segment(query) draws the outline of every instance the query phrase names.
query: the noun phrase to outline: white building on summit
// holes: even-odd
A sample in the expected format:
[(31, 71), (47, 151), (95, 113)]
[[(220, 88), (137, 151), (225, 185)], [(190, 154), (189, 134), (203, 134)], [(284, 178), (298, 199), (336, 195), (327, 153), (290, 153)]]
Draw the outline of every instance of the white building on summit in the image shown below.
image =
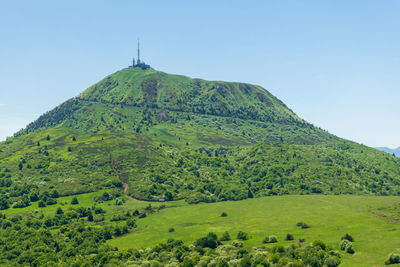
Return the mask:
[(137, 60), (135, 64), (135, 58), (133, 58), (132, 66), (128, 66), (131, 68), (135, 68), (148, 69), (150, 68), (150, 65), (145, 64), (145, 62), (140, 60), (140, 47), (139, 38), (138, 41), (137, 56)]

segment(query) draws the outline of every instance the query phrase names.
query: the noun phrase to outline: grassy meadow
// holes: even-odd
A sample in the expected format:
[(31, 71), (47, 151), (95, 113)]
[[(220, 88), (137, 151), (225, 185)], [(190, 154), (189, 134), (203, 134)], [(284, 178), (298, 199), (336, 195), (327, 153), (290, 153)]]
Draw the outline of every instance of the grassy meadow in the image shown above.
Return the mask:
[[(251, 238), (244, 243), (249, 247), (262, 245), (262, 240), (268, 235), (277, 235), (278, 243), (286, 246), (304, 237), (306, 244), (318, 240), (322, 240), (339, 251), (339, 243), (342, 236), (347, 233), (351, 234), (355, 239), (354, 246), (356, 252), (352, 255), (348, 254), (343, 256), (343, 262), (341, 266), (383, 266), (389, 254), (400, 248), (400, 217), (393, 212), (393, 207), (400, 207), (400, 197), (344, 196), (332, 196), (310, 195), (308, 196), (285, 196), (250, 199), (233, 202), (232, 201), (207, 204), (190, 205), (168, 208), (138, 221), (138, 228), (132, 233), (118, 238), (112, 239), (109, 243), (121, 249), (150, 247), (170, 238), (180, 239), (186, 242), (191, 243), (211, 230), (219, 235), (228, 230), (233, 240), (238, 231), (244, 231), (250, 234)], [(296, 226), (297, 221), (306, 223), (312, 227), (306, 229)], [(287, 233), (293, 234), (295, 241), (284, 241)], [(229, 216), (221, 217), (221, 212), (226, 212)], [(172, 233), (167, 230), (172, 227), (176, 230)]]
[[(253, 247), (263, 245), (262, 240), (269, 235), (275, 235), (278, 239), (278, 245), (288, 246), (293, 243), (297, 243), (299, 239), (305, 239), (305, 245), (317, 240), (321, 240), (336, 250), (340, 250), (339, 243), (342, 236), (348, 233), (356, 239), (353, 243), (355, 251), (353, 255), (343, 253), (341, 266), (383, 266), (389, 254), (400, 250), (400, 197), (392, 196), (356, 196), (344, 195), (340, 196), (328, 195), (294, 195), (269, 197), (232, 201), (191, 205), (184, 201), (170, 201), (165, 203), (141, 201), (122, 195), (125, 201), (121, 206), (115, 205), (113, 200), (96, 203), (93, 198), (102, 194), (102, 191), (76, 195), (79, 201), (79, 205), (70, 205), (73, 196), (61, 197), (57, 199), (57, 204), (41, 208), (34, 204), (26, 208), (5, 210), (1, 212), (8, 216), (32, 213), (42, 213), (46, 217), (54, 215), (60, 206), (64, 211), (74, 207), (102, 207), (105, 211), (105, 222), (109, 221), (114, 215), (137, 209), (142, 210), (150, 204), (154, 207), (166, 204), (165, 208), (136, 221), (138, 227), (131, 233), (109, 240), (108, 244), (117, 247), (121, 250), (152, 247), (171, 238), (182, 240), (188, 245), (209, 232), (214, 232), (220, 237), (226, 230), (234, 240), (238, 232), (243, 231), (249, 234), (250, 238), (244, 242), (244, 247)], [(295, 225), (299, 222), (305, 223), (312, 227), (305, 229)], [(294, 241), (284, 241), (288, 233), (294, 236)], [(220, 216), (223, 212), (227, 213), (226, 217)], [(175, 232), (169, 232), (169, 228), (174, 228)], [(277, 244), (267, 244), (264, 246), (273, 246)]]

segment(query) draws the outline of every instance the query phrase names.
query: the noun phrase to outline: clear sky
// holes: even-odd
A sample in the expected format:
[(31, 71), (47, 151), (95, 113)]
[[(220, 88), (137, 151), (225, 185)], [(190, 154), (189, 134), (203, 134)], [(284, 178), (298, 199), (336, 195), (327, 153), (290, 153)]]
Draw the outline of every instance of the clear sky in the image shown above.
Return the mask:
[(269, 1), (265, 0), (239, 1), (229, 0), (171, 1), (110, 1), (10, 1), (1, 1), (0, 32), (0, 141), (12, 134), (40, 115), (79, 93), (105, 76), (129, 65), (136, 52), (136, 39), (140, 36), (142, 58), (156, 69), (205, 79), (248, 82), (261, 85), (282, 100), (295, 112), (306, 120), (339, 136), (371, 146), (400, 147), (400, 33), (400, 1), (336, 0), (301, 1), (295, 0)]

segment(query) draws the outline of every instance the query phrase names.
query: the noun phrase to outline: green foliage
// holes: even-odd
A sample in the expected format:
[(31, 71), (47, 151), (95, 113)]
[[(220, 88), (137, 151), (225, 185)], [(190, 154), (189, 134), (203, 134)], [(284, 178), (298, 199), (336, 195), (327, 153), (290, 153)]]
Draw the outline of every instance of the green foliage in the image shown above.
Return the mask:
[[(190, 203), (236, 200), (263, 196), (291, 194), (361, 194), (396, 195), (400, 192), (400, 160), (385, 153), (338, 138), (301, 120), (280, 101), (258, 86), (236, 83), (210, 82), (148, 70), (125, 69), (110, 76), (88, 89), (77, 98), (69, 100), (41, 117), (8, 141), (0, 144), (0, 184), (28, 181), (31, 186), (38, 187), (40, 191), (56, 188), (60, 195), (65, 195), (95, 191), (107, 188), (122, 188), (126, 182), (127, 193), (141, 200), (175, 199), (186, 199)], [(28, 191), (20, 191), (15, 194), (16, 188), (9, 186), (1, 189), (10, 195), (10, 203), (16, 202), (21, 195), (29, 195)], [(110, 152), (114, 159), (114, 170), (110, 165)]]
[(354, 240), (354, 238), (350, 235), (347, 233), (340, 239), (345, 240), (347, 240), (351, 242), (355, 241)]
[(266, 237), (265, 238), (263, 241), (263, 243), (274, 243), (278, 242), (277, 237), (275, 235), (271, 235)]
[(71, 201), (71, 202), (72, 205), (76, 205), (80, 203), (79, 202), (77, 198), (78, 197), (73, 197)]
[(9, 208), (9, 204), (6, 198), (2, 196), (0, 196), (0, 210), (4, 210)]
[[(303, 263), (312, 266), (336, 266), (339, 262), (337, 256), (329, 253), (321, 241), (310, 246), (287, 248), (277, 246), (258, 254), (242, 247), (245, 242), (231, 241), (236, 262), (217, 257), (222, 249), (216, 235), (211, 233), (195, 242), (195, 249), (174, 241), (160, 244), (158, 254), (154, 255), (147, 251), (120, 251), (106, 245), (105, 241), (125, 234), (137, 225), (135, 220), (149, 216), (144, 220), (149, 221), (156, 208), (148, 206), (145, 210), (108, 214), (94, 205), (108, 204), (118, 211), (124, 208), (126, 195), (142, 200), (172, 200), (184, 199), (190, 204), (256, 198), (266, 196), (293, 194), (359, 194), (400, 195), (400, 159), (361, 145), (338, 138), (302, 120), (276, 98), (259, 86), (237, 83), (211, 82), (149, 70), (125, 69), (109, 76), (85, 91), (77, 98), (71, 99), (45, 114), (5, 142), (0, 143), (0, 209), (15, 212), (9, 205), (22, 210), (37, 209), (30, 204), (37, 201), (40, 208), (36, 217), (1, 221), (0, 244), (4, 255), (0, 255), (0, 263), (6, 262), (15, 265), (105, 265), (116, 266), (129, 261), (134, 264), (163, 265), (172, 262), (188, 266), (203, 262), (212, 266), (238, 264), (253, 266), (274, 264), (283, 265)], [(61, 207), (59, 205), (78, 204), (77, 199), (62, 203), (59, 197), (103, 190), (95, 196), (96, 203), (89, 207)], [(343, 249), (348, 253), (355, 253), (352, 244), (347, 242)], [(247, 234), (240, 232), (237, 239), (248, 240)], [(224, 222), (234, 217), (234, 211), (228, 208), (229, 216)], [(183, 230), (178, 225), (174, 237)], [(268, 236), (268, 242), (278, 240), (273, 236)], [(308, 228), (308, 224), (302, 223), (301, 228)], [(162, 233), (169, 234), (164, 227)], [(230, 238), (228, 234), (220, 239)]]
[(227, 231), (223, 233), (220, 239), (220, 241), (227, 241), (231, 240), (231, 238), (229, 232), (227, 232)]
[(324, 242), (320, 240), (317, 240), (313, 242), (313, 246), (315, 247), (319, 247), (323, 250), (325, 250), (327, 248), (325, 243)]
[(400, 254), (396, 253), (391, 253), (388, 258), (385, 262), (386, 265), (395, 264), (396, 264), (400, 263)]
[(340, 243), (340, 248), (346, 252), (350, 254), (353, 254), (355, 252), (353, 246), (352, 242), (346, 239), (343, 239)]
[(248, 234), (242, 231), (239, 231), (237, 235), (237, 239), (240, 240), (248, 240), (249, 238)]
[(207, 248), (215, 249), (218, 245), (219, 243), (218, 238), (216, 234), (212, 232), (211, 232), (205, 237), (203, 237), (199, 239), (195, 242), (196, 247)]
[(64, 212), (61, 207), (58, 207), (56, 213), (57, 214), (64, 214)]
[(294, 240), (294, 236), (293, 235), (288, 233), (286, 236), (285, 240), (289, 241)]

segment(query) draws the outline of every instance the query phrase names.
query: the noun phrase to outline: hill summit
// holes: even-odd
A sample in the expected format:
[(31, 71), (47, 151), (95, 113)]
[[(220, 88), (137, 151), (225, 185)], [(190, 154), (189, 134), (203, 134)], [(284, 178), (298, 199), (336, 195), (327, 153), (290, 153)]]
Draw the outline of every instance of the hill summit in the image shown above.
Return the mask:
[(400, 160), (384, 153), (334, 136), (301, 119), (281, 101), (260, 86), (243, 83), (210, 81), (169, 74), (149, 68), (142, 69), (134, 67), (121, 70), (106, 77), (80, 94), (41, 116), (6, 142), (0, 143), (0, 175), (4, 193), (11, 203), (14, 191), (21, 187), (27, 196), (33, 191), (56, 190), (64, 195), (114, 188), (139, 199), (156, 200), (163, 198), (168, 200), (185, 198), (192, 203), (203, 201), (237, 200), (252, 197), (287, 194), (366, 194), (395, 195), (400, 192)]
[(80, 99), (102, 103), (121, 104), (137, 107), (152, 108), (171, 111), (188, 112), (195, 114), (202, 114), (247, 119), (265, 122), (278, 122), (288, 124), (300, 124), (305, 123), (279, 100), (267, 91), (259, 86), (242, 83), (231, 83), (193, 79), (183, 76), (168, 74), (151, 69), (143, 70), (136, 68), (129, 68), (117, 72), (107, 77), (89, 88), (77, 97)]

